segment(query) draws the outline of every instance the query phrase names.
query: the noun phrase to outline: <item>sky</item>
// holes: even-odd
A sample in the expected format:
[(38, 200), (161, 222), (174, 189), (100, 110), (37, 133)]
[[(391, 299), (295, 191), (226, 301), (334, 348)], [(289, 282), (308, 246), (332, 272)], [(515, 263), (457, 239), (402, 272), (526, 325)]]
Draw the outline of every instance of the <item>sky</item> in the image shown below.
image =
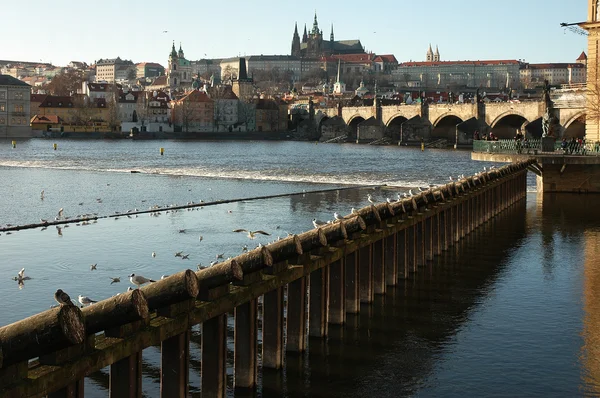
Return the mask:
[(305, 24), (311, 30), (316, 10), (320, 28), (327, 39), (333, 23), (336, 40), (360, 39), (366, 50), (378, 54), (394, 54), (399, 62), (424, 61), (429, 44), (439, 48), (441, 60), (476, 60), (523, 59), (529, 63), (572, 62), (587, 48), (587, 38), (560, 27), (561, 22), (579, 22), (587, 20), (587, 0), (423, 0), (334, 1), (330, 0), (277, 1), (269, 0), (230, 0), (225, 3), (184, 0), (159, 1), (155, 0), (109, 0), (89, 2), (29, 0), (26, 5), (13, 1), (3, 5), (0, 12), (4, 32), (8, 32), (0, 42), (0, 59), (67, 65), (71, 60), (92, 63), (101, 58), (120, 58), (140, 62), (157, 62), (166, 67), (172, 43), (181, 44), (188, 60), (256, 55), (290, 55), (295, 22), (301, 36)]

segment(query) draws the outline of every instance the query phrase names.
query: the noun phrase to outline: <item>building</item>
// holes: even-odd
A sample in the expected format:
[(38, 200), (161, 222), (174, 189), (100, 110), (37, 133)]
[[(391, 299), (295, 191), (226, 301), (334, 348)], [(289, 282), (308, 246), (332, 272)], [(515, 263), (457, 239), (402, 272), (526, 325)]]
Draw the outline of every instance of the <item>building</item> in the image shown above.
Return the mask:
[(166, 74), (168, 87), (172, 90), (182, 87), (184, 88), (191, 87), (193, 73), (192, 72), (192, 67), (190, 61), (186, 59), (180, 43), (179, 51), (176, 51), (173, 43), (171, 52), (169, 56), (168, 66)]
[(251, 99), (254, 95), (254, 90), (253, 79), (248, 77), (246, 67), (246, 62), (245, 58), (239, 58), (238, 61), (239, 63), (237, 67), (238, 74), (236, 78), (232, 82), (232, 90), (235, 95), (242, 101), (247, 101)]
[(150, 77), (151, 78), (161, 76), (165, 74), (165, 68), (161, 65), (157, 63), (149, 62), (144, 62), (136, 64), (136, 78), (146, 78)]
[(252, 76), (254, 71), (279, 71), (283, 72), (287, 71), (291, 72), (291, 77), (294, 82), (301, 77), (302, 66), (301, 64), (302, 60), (298, 56), (281, 55), (259, 55), (257, 56), (250, 56), (247, 60), (247, 71)]
[(42, 101), (39, 106), (39, 113), (35, 116), (57, 116), (66, 124), (77, 127), (82, 126), (92, 126), (99, 123), (103, 123), (108, 122), (110, 110), (106, 100), (103, 98), (90, 99), (86, 101), (86, 97), (81, 95), (75, 96), (59, 96), (47, 95)]
[(110, 83), (112, 83), (118, 80), (127, 80), (132, 73), (135, 78), (135, 71), (133, 62), (128, 60), (122, 60), (118, 57), (114, 59), (101, 59), (96, 62), (96, 81), (99, 82), (104, 81)]
[(531, 88), (543, 85), (546, 79), (550, 85), (571, 84), (578, 84), (585, 83), (587, 75), (586, 71), (587, 57), (583, 51), (574, 63), (554, 63), (532, 64), (523, 64), (520, 71), (520, 80), (524, 88)]
[(365, 52), (360, 40), (350, 40), (336, 41), (334, 37), (333, 23), (332, 25), (329, 40), (324, 40), (323, 31), (319, 28), (316, 11), (311, 32), (308, 32), (305, 24), (303, 38), (300, 39), (296, 23), (293, 35), (291, 50), (291, 55), (302, 58), (319, 58), (334, 54), (359, 54)]
[(440, 56), (438, 47), (436, 44), (436, 49), (435, 54), (432, 50), (431, 44), (430, 43), (426, 56), (426, 61), (429, 62), (440, 62)]
[(231, 132), (236, 126), (238, 122), (239, 99), (232, 90), (230, 86), (220, 86), (209, 89), (209, 95), (214, 102), (215, 131)]
[(222, 59), (202, 59), (191, 62), (192, 70), (193, 75), (201, 77), (209, 78), (211, 76), (221, 76), (221, 65)]
[(520, 87), (520, 71), (522, 63), (516, 60), (485, 60), (483, 61), (433, 61), (400, 63), (396, 69), (391, 72), (392, 78), (396, 85), (404, 87), (448, 88), (448, 86), (494, 88), (512, 88), (516, 89)]
[(30, 97), (31, 87), (27, 84), (11, 76), (4, 75), (0, 75), (0, 138), (27, 137), (32, 137), (32, 131), (30, 125)]
[(172, 110), (173, 124), (183, 132), (188, 133), (213, 131), (214, 125), (214, 104), (207, 94), (198, 90), (191, 90), (181, 98), (172, 102)]
[(587, 69), (586, 83), (587, 91), (586, 106), (585, 137), (588, 142), (595, 142), (600, 141), (600, 115), (598, 115), (598, 105), (600, 101), (598, 94), (600, 86), (600, 64), (599, 60), (600, 36), (600, 0), (588, 0), (588, 14), (586, 22), (579, 24), (582, 28), (586, 29), (588, 33), (588, 53), (586, 61)]
[(274, 99), (259, 99), (256, 103), (256, 130), (262, 132), (278, 132), (287, 131), (288, 127), (288, 108), (286, 104)]

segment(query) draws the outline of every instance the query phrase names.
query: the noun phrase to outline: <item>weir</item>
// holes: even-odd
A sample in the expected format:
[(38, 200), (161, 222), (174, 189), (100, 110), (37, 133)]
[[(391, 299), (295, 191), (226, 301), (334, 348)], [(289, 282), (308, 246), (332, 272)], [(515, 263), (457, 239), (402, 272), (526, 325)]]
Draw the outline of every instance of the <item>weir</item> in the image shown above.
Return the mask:
[[(0, 328), (0, 397), (84, 397), (84, 378), (110, 365), (109, 396), (114, 397), (142, 397), (142, 351), (151, 346), (161, 346), (160, 392), (162, 397), (187, 397), (189, 392), (190, 344), (191, 326), (202, 324), (202, 397), (224, 397), (227, 389), (227, 317), (234, 313), (234, 387), (254, 389), (261, 369), (282, 369), (287, 353), (301, 353), (307, 349), (308, 337), (324, 337), (347, 321), (347, 314), (357, 314), (379, 295), (383, 295), (400, 280), (418, 272), (429, 261), (454, 245), (478, 227), (526, 196), (527, 170), (536, 160), (525, 160), (436, 187), (401, 201), (368, 206), (336, 222), (261, 247), (201, 271), (186, 270), (146, 286), (102, 301), (82, 309), (72, 306), (54, 308)], [(262, 300), (262, 353), (258, 352), (259, 317), (258, 300)]]

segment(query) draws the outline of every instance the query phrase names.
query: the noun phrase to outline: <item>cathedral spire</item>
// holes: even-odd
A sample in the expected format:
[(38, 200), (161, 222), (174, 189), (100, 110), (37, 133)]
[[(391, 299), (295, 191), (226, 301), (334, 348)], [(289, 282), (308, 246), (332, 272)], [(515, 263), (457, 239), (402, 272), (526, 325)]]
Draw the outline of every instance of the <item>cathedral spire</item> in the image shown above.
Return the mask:
[(313, 24), (313, 28), (311, 32), (313, 34), (319, 34), (320, 32), (318, 25), (316, 9), (315, 12), (314, 20)]
[(308, 39), (307, 28), (306, 23), (305, 23), (303, 36), (302, 38), (302, 42), (305, 43), (306, 43)]
[(331, 28), (330, 41), (333, 42), (334, 40), (334, 34), (333, 23), (331, 24)]
[(294, 56), (301, 56), (301, 47), (299, 33), (298, 35), (297, 22), (295, 25), (291, 49), (291, 55)]
[(177, 57), (177, 53), (175, 47), (174, 42), (173, 40), (172, 48), (171, 52), (170, 57)]

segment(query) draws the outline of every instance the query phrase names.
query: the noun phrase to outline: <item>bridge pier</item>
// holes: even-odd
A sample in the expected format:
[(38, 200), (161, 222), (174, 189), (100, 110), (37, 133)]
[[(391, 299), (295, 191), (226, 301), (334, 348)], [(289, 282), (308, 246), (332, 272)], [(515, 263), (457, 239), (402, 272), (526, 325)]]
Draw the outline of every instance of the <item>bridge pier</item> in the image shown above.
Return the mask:
[(283, 287), (279, 287), (264, 294), (263, 299), (263, 311), (262, 334), (263, 339), (262, 348), (262, 354), (263, 368), (280, 369), (283, 365), (283, 360), (284, 350), (283, 345), (284, 329), (284, 306)]
[(227, 384), (226, 380), (227, 352), (226, 340), (227, 332), (227, 314), (221, 314), (202, 323), (202, 335), (201, 339), (202, 355), (201, 381), (202, 393), (202, 397), (225, 397)]
[(249, 301), (236, 307), (234, 313), (235, 320), (234, 339), (234, 384), (235, 388), (252, 389), (256, 387), (258, 370), (257, 369), (257, 356), (258, 352), (257, 348), (258, 326), (258, 302), (256, 298)]
[(385, 268), (384, 263), (384, 239), (382, 238), (372, 244), (372, 260), (373, 264), (372, 268), (373, 278), (373, 294), (385, 294), (386, 290)]
[(402, 229), (397, 233), (396, 244), (396, 266), (398, 273), (398, 279), (407, 279), (409, 274), (407, 262), (407, 233), (406, 229)]
[(287, 297), (287, 317), (286, 321), (287, 329), (286, 350), (293, 352), (303, 352), (306, 347), (306, 300), (307, 294), (306, 277), (303, 277), (288, 284)]
[(357, 251), (353, 251), (347, 254), (344, 259), (345, 269), (345, 302), (346, 312), (352, 314), (357, 314), (360, 310), (360, 290), (358, 258), (358, 254)]
[(309, 276), (309, 337), (321, 338), (327, 335), (327, 318), (328, 296), (328, 272), (331, 265), (329, 266), (312, 272)]
[(372, 250), (372, 245), (370, 244), (366, 246), (358, 249), (359, 284), (360, 298), (360, 303), (373, 303), (373, 273)]
[(386, 238), (384, 244), (384, 261), (385, 283), (388, 286), (396, 286), (398, 282), (398, 275), (397, 244), (398, 234), (394, 233)]

